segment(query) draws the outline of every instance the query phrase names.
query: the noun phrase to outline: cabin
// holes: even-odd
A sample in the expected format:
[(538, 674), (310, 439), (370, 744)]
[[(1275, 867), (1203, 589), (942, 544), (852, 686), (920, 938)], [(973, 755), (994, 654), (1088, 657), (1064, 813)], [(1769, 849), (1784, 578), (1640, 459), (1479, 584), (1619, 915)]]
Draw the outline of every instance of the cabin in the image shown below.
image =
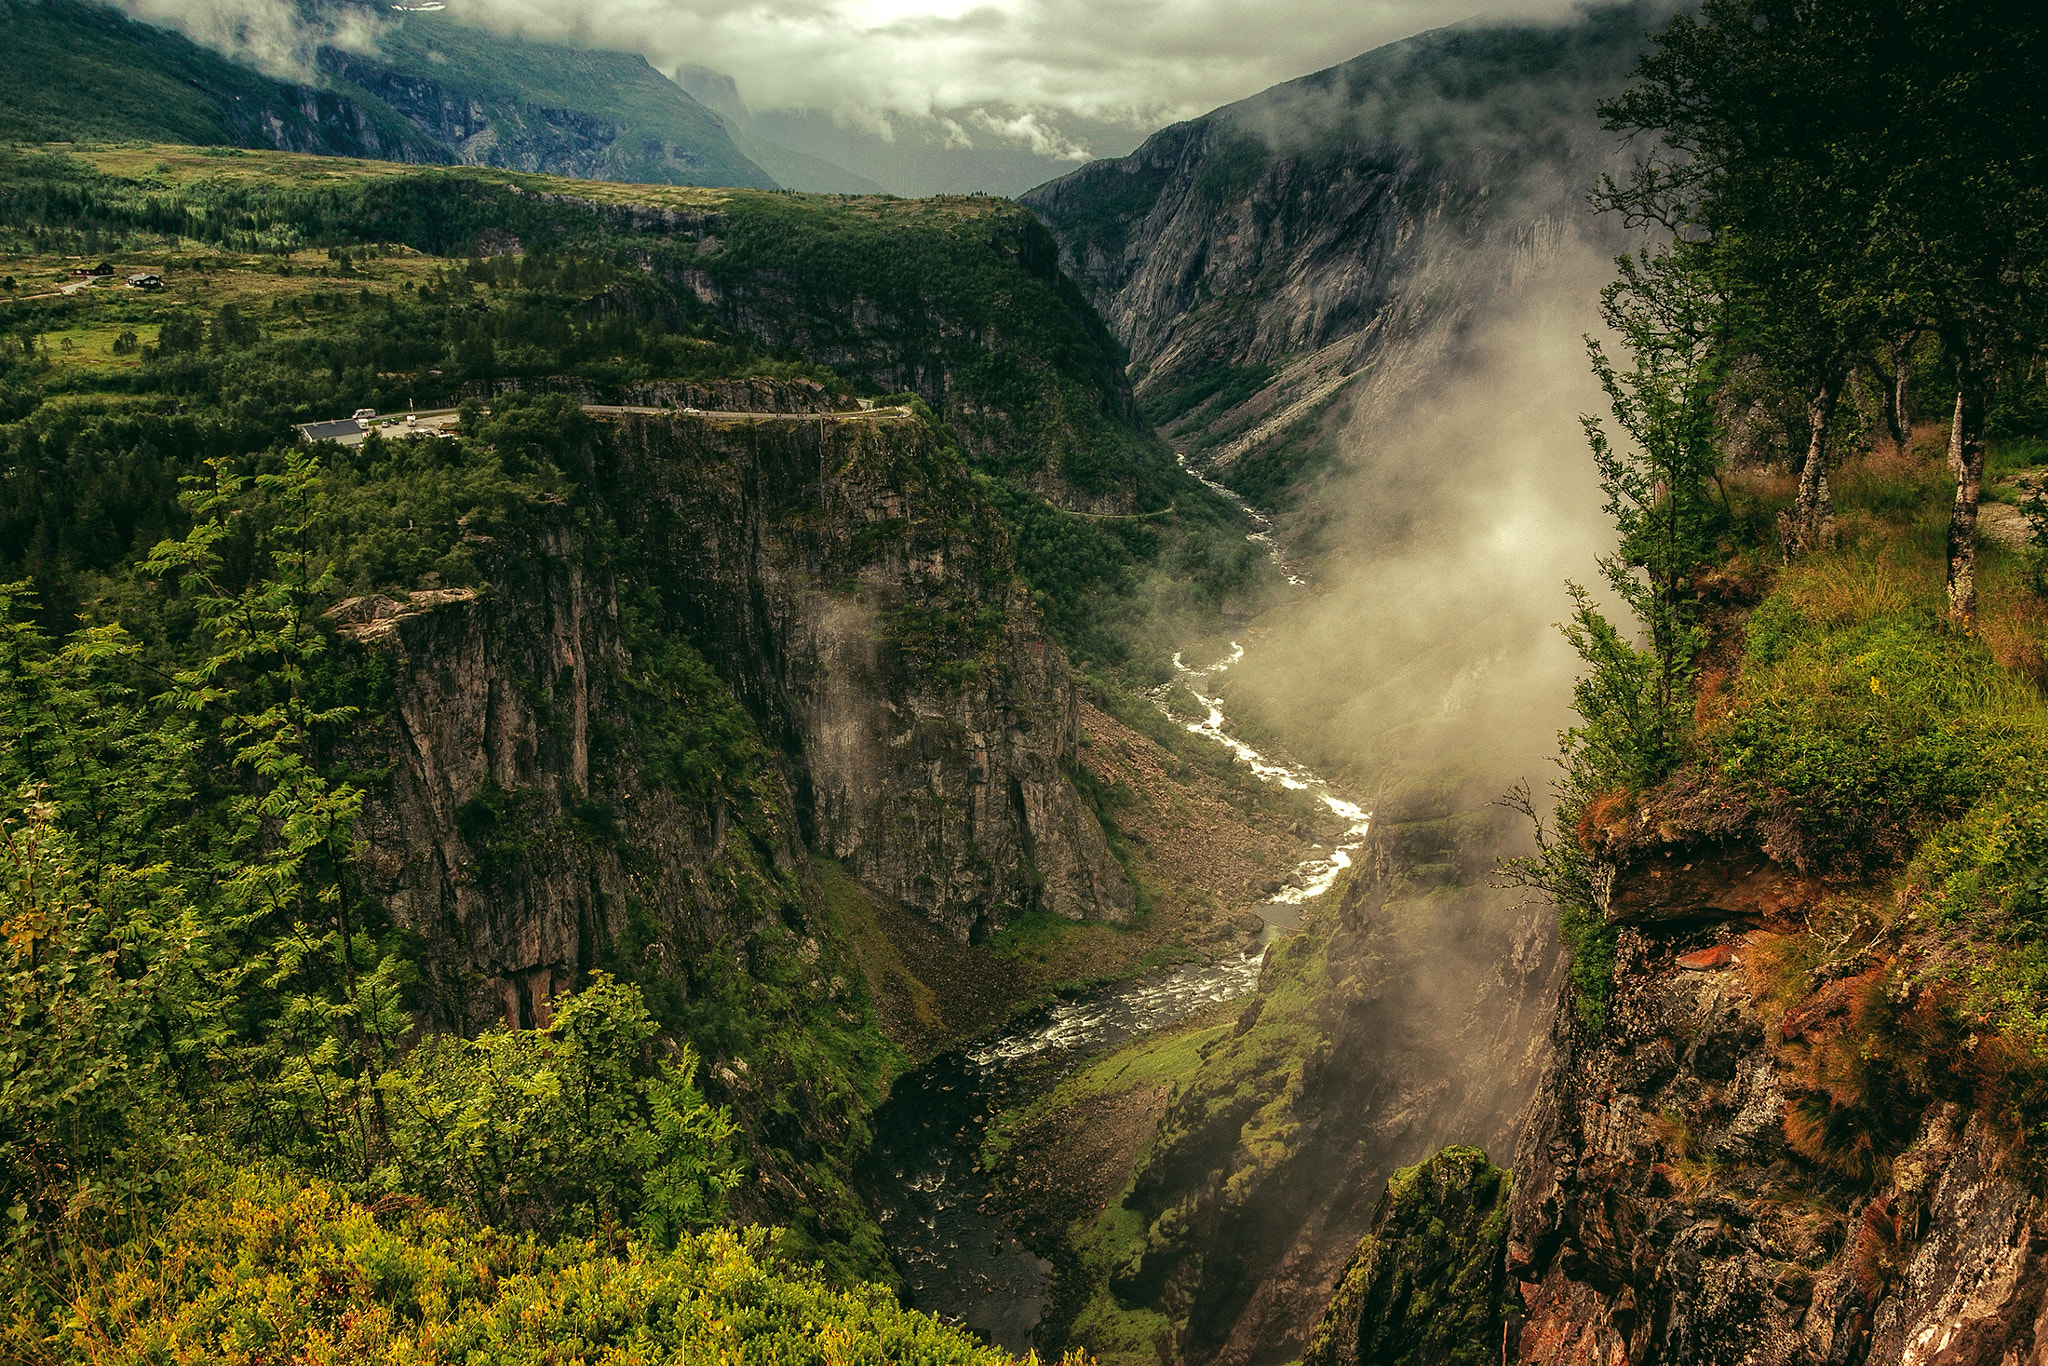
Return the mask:
[(162, 281), (158, 275), (151, 273), (139, 273), (127, 276), (126, 283), (130, 287), (146, 290), (153, 290), (162, 288)]
[(89, 267), (75, 267), (70, 270), (71, 277), (82, 279), (95, 279), (108, 277), (114, 274), (114, 268), (108, 263), (103, 262), (95, 266)]
[(329, 421), (299, 424), (298, 429), (303, 439), (308, 442), (332, 440), (344, 445), (359, 445), (368, 434), (362, 423), (353, 418)]

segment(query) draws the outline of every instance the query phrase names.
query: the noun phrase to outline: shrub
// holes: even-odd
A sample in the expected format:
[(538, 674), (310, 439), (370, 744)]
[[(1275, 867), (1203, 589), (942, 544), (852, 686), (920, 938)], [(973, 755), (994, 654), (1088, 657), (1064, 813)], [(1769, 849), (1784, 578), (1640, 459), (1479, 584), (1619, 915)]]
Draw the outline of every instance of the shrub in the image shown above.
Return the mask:
[(586, 1240), (553, 1245), (478, 1227), (451, 1212), (402, 1199), (361, 1206), (328, 1184), (262, 1170), (211, 1174), (152, 1234), (80, 1259), (63, 1290), (65, 1310), (48, 1323), (17, 1312), (0, 1325), (0, 1356), (20, 1362), (118, 1364), (201, 1360), (235, 1366), (289, 1360), (517, 1364), (551, 1362), (905, 1363), (1007, 1366), (1008, 1357), (925, 1315), (904, 1309), (879, 1285), (830, 1290), (815, 1273), (779, 1261), (773, 1235), (757, 1227), (684, 1236), (669, 1252), (634, 1243), (615, 1255)]
[(686, 1046), (674, 1060), (649, 1065), (646, 1056), (656, 1030), (637, 989), (598, 973), (589, 989), (557, 999), (553, 1022), (543, 1029), (489, 1031), (473, 1041), (435, 1035), (416, 1047), (386, 1081), (393, 1160), (379, 1175), (388, 1187), (427, 1196), (492, 1226), (599, 1236), (633, 1225), (657, 1246), (672, 1246), (683, 1233), (711, 1225), (739, 1174), (731, 1150), (737, 1128), (723, 1109), (708, 1105), (692, 1083), (698, 1059)]

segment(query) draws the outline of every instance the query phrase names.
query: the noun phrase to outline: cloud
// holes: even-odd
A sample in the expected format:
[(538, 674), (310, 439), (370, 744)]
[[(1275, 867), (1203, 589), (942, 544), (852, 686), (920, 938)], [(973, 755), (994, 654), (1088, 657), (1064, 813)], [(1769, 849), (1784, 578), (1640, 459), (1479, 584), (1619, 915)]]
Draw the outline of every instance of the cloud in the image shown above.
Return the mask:
[(179, 32), (197, 43), (243, 61), (272, 76), (301, 82), (313, 79), (315, 48), (324, 45), (360, 52), (374, 50), (379, 23), (374, 9), (341, 6), (327, 12), (309, 13), (285, 0), (115, 0), (116, 6), (135, 19)]
[[(664, 73), (690, 63), (729, 73), (755, 110), (799, 109), (823, 112), (843, 124), (887, 136), (900, 127), (951, 123), (947, 134), (975, 145), (1025, 147), (1045, 156), (1077, 160), (1091, 151), (1070, 130), (1086, 124), (1150, 130), (1425, 29), (1472, 18), (1563, 18), (1573, 0), (1032, 0), (448, 0), (449, 17), (505, 33), (638, 52)], [(381, 6), (348, 11), (329, 7), (313, 20), (294, 0), (115, 0), (133, 16), (182, 30), (197, 41), (242, 56), (276, 75), (303, 72), (314, 42), (370, 43)]]

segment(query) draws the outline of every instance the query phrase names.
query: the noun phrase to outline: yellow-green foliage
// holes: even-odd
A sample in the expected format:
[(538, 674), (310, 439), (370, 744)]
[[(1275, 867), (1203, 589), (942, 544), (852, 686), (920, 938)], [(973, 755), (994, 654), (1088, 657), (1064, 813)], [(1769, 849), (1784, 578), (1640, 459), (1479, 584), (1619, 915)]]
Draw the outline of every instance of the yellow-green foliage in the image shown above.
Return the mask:
[(2013, 766), (2027, 756), (2048, 755), (2048, 709), (2034, 680), (2009, 667), (2010, 644), (2023, 632), (2014, 611), (2028, 595), (2013, 557), (1989, 545), (1979, 551), (1986, 609), (1975, 639), (1953, 626), (1944, 615), (1942, 540), (1950, 491), (1935, 454), (1913, 461), (1891, 457), (1855, 462), (1838, 480), (1845, 512), (1844, 547), (1781, 570), (1773, 591), (1748, 617), (1746, 658), (1732, 703), (1701, 735), (1706, 756), (1729, 781), (1781, 824), (1779, 851), (1820, 872), (1879, 868), (1910, 856), (1921, 837), (2002, 787)]
[[(1811, 1061), (1806, 1107), (1794, 1124), (1817, 1151), (1856, 1156), (1876, 1121), (1877, 1100), (1950, 1093), (2007, 1108), (2031, 1128), (2048, 1088), (2048, 701), (2022, 647), (2039, 635), (2040, 603), (2019, 556), (1987, 544), (1979, 549), (1982, 610), (1974, 636), (1944, 616), (1942, 533), (1952, 486), (1939, 474), (1938, 453), (1854, 464), (1837, 485), (1846, 492), (1845, 542), (1841, 548), (1784, 569), (1747, 621), (1747, 653), (1739, 681), (1699, 741), (1722, 778), (1744, 792), (1758, 810), (1772, 853), (1796, 858), (1813, 873), (1868, 875), (1904, 865), (1894, 903), (1904, 918), (1887, 930), (1869, 926), (1843, 938), (1865, 944), (1872, 928), (1901, 950), (1887, 979), (1865, 990), (1849, 1037)], [(1812, 937), (1829, 938), (1827, 902), (1809, 919)], [(1911, 1114), (1890, 1117), (1896, 1142), (1911, 1129)], [(1828, 956), (1788, 946), (1788, 963)], [(1859, 1175), (1883, 1156), (1857, 1158)], [(1850, 1115), (1856, 1133), (1834, 1134)]]
[(2037, 752), (2015, 763), (1999, 793), (1929, 839), (1912, 869), (1912, 882), (1927, 889), (1915, 906), (1949, 933), (1975, 941), (1971, 957), (1937, 964), (1939, 974), (1968, 983), (1966, 1008), (1974, 1019), (2012, 1037), (2032, 1052), (2048, 1059), (2048, 920), (2048, 765)]
[(411, 1204), (383, 1214), (352, 1202), (323, 1182), (245, 1170), (203, 1185), (150, 1235), (77, 1263), (55, 1323), (19, 1314), (0, 1331), (0, 1357), (27, 1362), (155, 1363), (159, 1362), (266, 1363), (619, 1363), (953, 1363), (1006, 1366), (1010, 1358), (931, 1318), (904, 1308), (881, 1286), (830, 1289), (812, 1272), (778, 1262), (766, 1231), (724, 1229), (684, 1238), (672, 1253), (633, 1244), (614, 1252), (584, 1240), (547, 1245), (474, 1226), (443, 1210)]
[(1142, 1087), (1165, 1085), (1177, 1088), (1195, 1078), (1205, 1057), (1231, 1033), (1229, 1018), (1218, 1024), (1213, 1013), (1205, 1011), (1191, 1022), (1139, 1037), (1127, 1046), (1107, 1052), (1060, 1083), (1052, 1091), (1027, 1106), (1004, 1112), (988, 1127), (982, 1148), (986, 1162), (993, 1163), (1009, 1151), (1018, 1133), (1035, 1119), (1106, 1098), (1123, 1096)]
[(1521, 1308), (1505, 1276), (1505, 1247), (1512, 1176), (1491, 1165), (1482, 1149), (1449, 1146), (1425, 1162), (1391, 1174), (1374, 1225), (1343, 1274), (1303, 1359), (1304, 1366), (1344, 1366), (1350, 1361), (1416, 1366), (1422, 1363), (1479, 1366), (1499, 1360), (1503, 1319)]

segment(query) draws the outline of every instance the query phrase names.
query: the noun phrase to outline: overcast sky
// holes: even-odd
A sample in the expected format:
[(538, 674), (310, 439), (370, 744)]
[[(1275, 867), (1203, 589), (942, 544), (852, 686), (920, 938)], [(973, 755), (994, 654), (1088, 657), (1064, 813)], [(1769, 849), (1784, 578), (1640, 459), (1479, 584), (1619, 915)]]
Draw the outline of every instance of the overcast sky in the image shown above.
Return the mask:
[[(1574, 8), (1569, 0), (447, 0), (451, 17), (532, 37), (639, 52), (666, 74), (689, 62), (728, 72), (756, 110), (806, 108), (879, 133), (895, 122), (937, 119), (943, 136), (982, 147), (1006, 144), (1066, 159), (1097, 152), (1104, 124), (1146, 132), (1417, 32), (1474, 17), (1555, 17)], [(274, 68), (289, 57), (298, 8), (289, 0), (116, 0), (136, 17), (179, 27), (215, 47), (236, 48)]]
[(744, 98), (756, 109), (806, 107), (872, 125), (895, 113), (955, 119), (967, 139), (994, 134), (1035, 141), (1039, 151), (1059, 154), (1064, 126), (1079, 120), (1154, 129), (1420, 31), (1472, 17), (1563, 15), (1569, 0), (1009, 0), (450, 0), (451, 11), (497, 27), (643, 52), (660, 70), (693, 61), (734, 75)]

